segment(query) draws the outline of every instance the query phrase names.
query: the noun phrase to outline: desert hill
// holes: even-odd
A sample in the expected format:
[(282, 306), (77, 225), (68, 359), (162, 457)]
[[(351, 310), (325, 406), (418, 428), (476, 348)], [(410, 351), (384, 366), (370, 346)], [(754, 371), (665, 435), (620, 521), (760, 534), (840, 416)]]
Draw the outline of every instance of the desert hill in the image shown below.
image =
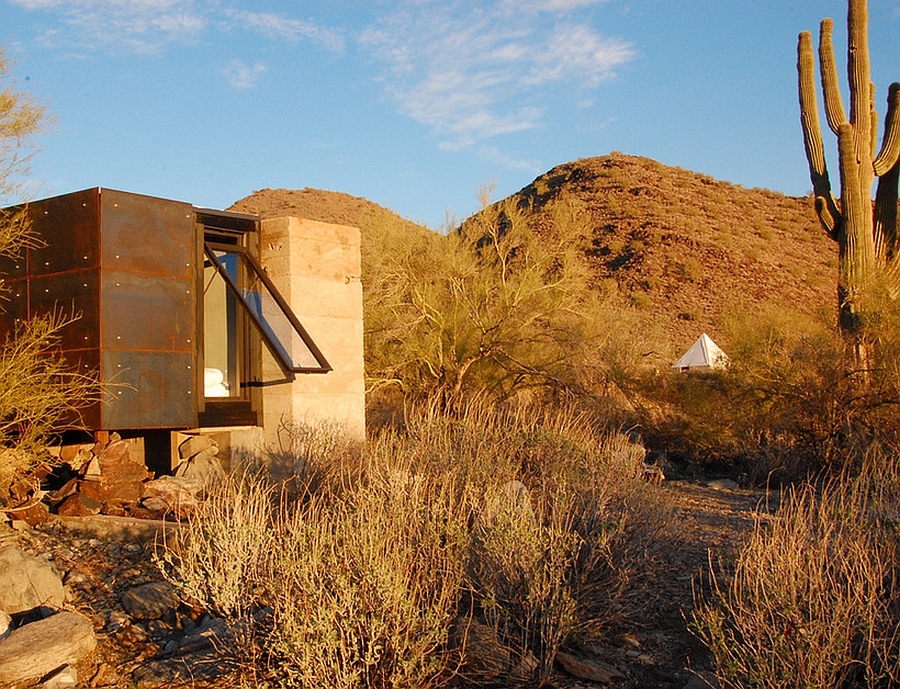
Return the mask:
[[(509, 198), (530, 216), (536, 232), (551, 221), (555, 204), (575, 204), (586, 226), (585, 247), (595, 272), (597, 289), (616, 291), (663, 340), (656, 349), (661, 361), (677, 355), (705, 330), (727, 350), (726, 314), (765, 308), (805, 314), (834, 311), (837, 251), (816, 222), (809, 198), (794, 198), (767, 190), (744, 188), (684, 169), (666, 166), (652, 160), (614, 152), (610, 155), (579, 160), (555, 167)], [(396, 233), (432, 234), (438, 242), (441, 237), (367, 200), (341, 193), (311, 189), (296, 190), (264, 189), (236, 202), (230, 210), (255, 213), (267, 218), (286, 214), (361, 227), (364, 253), (372, 244), (365, 240), (370, 227), (392, 223)]]
[(833, 311), (836, 305), (837, 249), (815, 220), (811, 199), (790, 197), (767, 190), (748, 189), (687, 170), (662, 165), (650, 159), (617, 154), (585, 159), (557, 166), (511, 197), (533, 216), (536, 230), (551, 220), (551, 207), (559, 203), (575, 203), (588, 217), (587, 249), (599, 284), (615, 289), (664, 331), (675, 352), (686, 347), (704, 330), (727, 346), (727, 336), (723, 331), (725, 314), (758, 308), (784, 308), (811, 315), (822, 310)]
[(264, 188), (234, 203), (228, 210), (236, 212), (256, 214), (263, 218), (294, 216), (322, 222), (358, 227), (365, 233), (367, 229), (376, 223), (389, 222), (396, 224), (398, 230), (412, 232), (428, 232), (425, 227), (404, 219), (388, 209), (364, 198), (340, 192), (306, 188), (299, 190), (277, 189)]

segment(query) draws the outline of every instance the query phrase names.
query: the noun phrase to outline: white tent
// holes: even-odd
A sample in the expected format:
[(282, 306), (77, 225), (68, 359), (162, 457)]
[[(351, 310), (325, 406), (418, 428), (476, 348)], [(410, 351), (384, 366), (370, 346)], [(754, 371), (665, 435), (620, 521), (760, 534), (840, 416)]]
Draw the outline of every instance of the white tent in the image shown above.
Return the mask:
[(713, 370), (726, 368), (728, 364), (728, 358), (722, 349), (717, 346), (707, 334), (703, 333), (698, 339), (672, 367), (676, 369), (685, 370), (693, 369), (702, 370)]

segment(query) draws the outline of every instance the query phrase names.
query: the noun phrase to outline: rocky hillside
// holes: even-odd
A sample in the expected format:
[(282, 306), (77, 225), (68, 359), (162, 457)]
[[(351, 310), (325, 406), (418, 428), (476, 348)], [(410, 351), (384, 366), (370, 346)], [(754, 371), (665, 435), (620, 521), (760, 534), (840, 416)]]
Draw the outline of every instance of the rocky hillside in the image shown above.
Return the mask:
[[(664, 339), (658, 348), (663, 359), (683, 350), (705, 330), (727, 350), (726, 314), (761, 308), (788, 309), (805, 314), (834, 311), (837, 250), (815, 221), (810, 199), (789, 197), (768, 190), (748, 189), (683, 169), (665, 166), (650, 159), (614, 153), (607, 156), (583, 159), (553, 168), (509, 199), (531, 216), (536, 231), (553, 220), (553, 208), (565, 203), (575, 208), (586, 226), (586, 247), (595, 271), (597, 288), (619, 292)], [(264, 217), (292, 214), (317, 220), (359, 226), (363, 233), (363, 252), (367, 251), (366, 232), (377, 223), (393, 222), (400, 232), (428, 232), (425, 228), (403, 219), (375, 203), (345, 194), (312, 189), (288, 190), (263, 189), (235, 203), (230, 210), (256, 213)]]
[(813, 212), (811, 199), (788, 197), (768, 190), (748, 189), (683, 169), (664, 166), (650, 159), (615, 154), (585, 159), (555, 167), (512, 197), (533, 215), (536, 229), (551, 220), (553, 204), (572, 203), (586, 216), (587, 242), (599, 285), (616, 289), (663, 331), (676, 350), (686, 347), (705, 330), (715, 339), (722, 338), (725, 314), (756, 308), (788, 308), (811, 314), (819, 310), (836, 308), (836, 249), (819, 226)]

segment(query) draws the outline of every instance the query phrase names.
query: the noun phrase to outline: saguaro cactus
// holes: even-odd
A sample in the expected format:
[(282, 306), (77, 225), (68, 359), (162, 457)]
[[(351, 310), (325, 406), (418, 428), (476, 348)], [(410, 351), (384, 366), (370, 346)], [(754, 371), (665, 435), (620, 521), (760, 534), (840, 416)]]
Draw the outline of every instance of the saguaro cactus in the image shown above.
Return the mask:
[[(875, 89), (870, 76), (867, 0), (848, 0), (848, 74), (850, 101), (849, 119), (844, 107), (839, 87), (832, 38), (833, 20), (826, 18), (820, 24), (819, 62), (826, 117), (829, 127), (837, 135), (840, 175), (840, 203), (834, 197), (826, 164), (816, 96), (815, 63), (810, 32), (800, 33), (798, 44), (798, 67), (801, 122), (818, 218), (828, 234), (839, 246), (838, 294), (840, 307), (840, 325), (858, 369), (868, 369), (870, 355), (863, 332), (867, 292), (876, 284), (886, 286), (891, 298), (900, 295), (900, 244), (897, 233), (898, 199), (898, 161), (900, 157), (900, 83), (890, 85), (882, 145), (878, 150), (878, 121), (874, 107)], [(871, 193), (876, 176), (878, 183), (873, 209)]]

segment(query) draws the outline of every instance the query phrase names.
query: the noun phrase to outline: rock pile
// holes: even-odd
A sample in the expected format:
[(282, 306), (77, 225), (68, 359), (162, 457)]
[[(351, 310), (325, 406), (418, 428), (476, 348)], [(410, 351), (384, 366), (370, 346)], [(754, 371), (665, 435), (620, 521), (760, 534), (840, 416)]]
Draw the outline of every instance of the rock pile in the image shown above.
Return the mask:
[[(19, 495), (13, 495), (14, 505), (4, 509), (13, 518), (36, 526), (49, 520), (52, 514), (68, 517), (82, 517), (96, 515), (125, 516), (143, 519), (160, 519), (166, 517), (185, 518), (197, 509), (199, 498), (226, 475), (217, 456), (218, 448), (214, 440), (204, 435), (191, 436), (178, 447), (180, 462), (173, 476), (154, 477), (147, 469), (142, 458), (133, 456), (134, 444), (112, 433), (108, 441), (98, 441), (92, 446), (65, 446), (60, 450), (61, 474), (68, 479), (51, 493), (30, 486), (18, 487)], [(46, 481), (48, 475), (35, 477), (39, 481)]]
[(77, 672), (73, 666), (96, 647), (96, 639), (91, 621), (76, 612), (61, 610), (66, 598), (66, 593), (60, 576), (46, 560), (32, 556), (12, 544), (0, 548), (0, 651), (0, 685), (9, 686), (29, 680), (41, 680), (47, 688), (74, 687), (77, 683)]

